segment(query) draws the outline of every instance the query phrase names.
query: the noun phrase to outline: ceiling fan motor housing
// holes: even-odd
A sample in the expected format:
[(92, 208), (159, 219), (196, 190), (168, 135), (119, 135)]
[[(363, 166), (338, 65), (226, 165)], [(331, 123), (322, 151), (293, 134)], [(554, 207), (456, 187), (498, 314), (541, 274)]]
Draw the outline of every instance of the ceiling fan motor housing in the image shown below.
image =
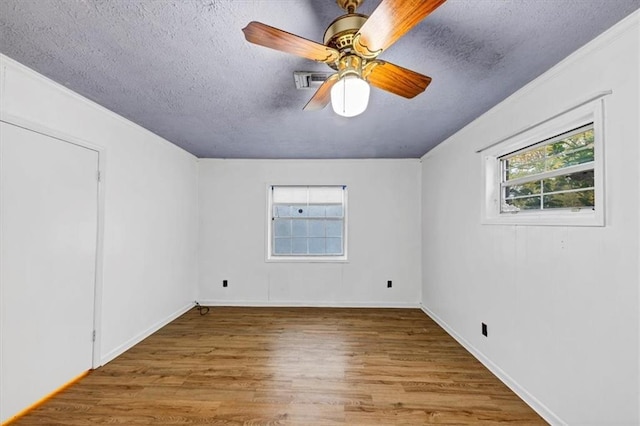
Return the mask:
[(364, 24), (368, 17), (365, 15), (352, 13), (350, 14), (342, 15), (333, 21), (326, 30), (324, 36), (324, 44), (341, 52), (350, 51), (353, 43), (354, 36)]

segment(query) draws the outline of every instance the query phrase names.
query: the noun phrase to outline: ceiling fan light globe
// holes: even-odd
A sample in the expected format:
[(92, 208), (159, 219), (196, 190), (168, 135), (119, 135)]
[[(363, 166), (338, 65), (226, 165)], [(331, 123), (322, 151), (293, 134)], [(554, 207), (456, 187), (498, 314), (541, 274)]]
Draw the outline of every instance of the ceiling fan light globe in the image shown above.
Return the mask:
[(346, 117), (353, 117), (358, 115), (366, 110), (368, 103), (370, 91), (370, 87), (368, 83), (354, 74), (352, 75), (346, 75), (337, 82), (331, 89), (331, 101), (334, 112), (339, 115)]

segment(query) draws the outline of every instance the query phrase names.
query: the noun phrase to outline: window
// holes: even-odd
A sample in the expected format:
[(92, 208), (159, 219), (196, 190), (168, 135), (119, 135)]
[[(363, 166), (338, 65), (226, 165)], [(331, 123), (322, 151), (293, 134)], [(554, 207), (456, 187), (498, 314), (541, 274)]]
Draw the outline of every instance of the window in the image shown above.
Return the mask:
[(501, 185), (501, 212), (515, 212), (527, 210), (595, 208), (594, 143), (593, 123), (555, 137), (551, 139), (500, 158), (502, 174)]
[(269, 186), (269, 236), (268, 259), (275, 260), (346, 260), (346, 186)]
[(508, 223), (528, 225), (559, 225), (604, 226), (603, 197), (602, 124), (602, 98), (573, 109), (544, 122), (503, 141), (483, 151), (486, 187), (483, 217), (484, 223)]

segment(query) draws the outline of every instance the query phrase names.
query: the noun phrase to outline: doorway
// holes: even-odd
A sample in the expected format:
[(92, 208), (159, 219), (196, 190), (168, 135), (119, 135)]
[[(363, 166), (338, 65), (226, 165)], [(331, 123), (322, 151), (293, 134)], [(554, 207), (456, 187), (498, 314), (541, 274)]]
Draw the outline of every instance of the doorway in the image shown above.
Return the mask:
[(0, 122), (0, 306), (1, 310), (0, 387), (0, 421), (6, 420), (93, 367), (93, 362), (99, 191), (99, 151), (6, 122)]

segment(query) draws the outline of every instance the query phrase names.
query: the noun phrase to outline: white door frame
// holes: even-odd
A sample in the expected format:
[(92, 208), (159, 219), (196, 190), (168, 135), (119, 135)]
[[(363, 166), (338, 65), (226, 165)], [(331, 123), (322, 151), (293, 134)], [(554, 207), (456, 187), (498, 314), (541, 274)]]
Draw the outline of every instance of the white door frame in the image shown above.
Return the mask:
[(50, 137), (97, 152), (98, 156), (98, 168), (99, 178), (98, 182), (97, 215), (96, 255), (95, 264), (94, 295), (93, 318), (93, 329), (95, 333), (95, 338), (92, 345), (92, 369), (98, 368), (101, 364), (101, 337), (102, 303), (104, 247), (104, 222), (105, 202), (106, 150), (99, 146), (62, 132), (47, 127), (29, 120), (3, 112), (0, 118), (0, 122), (12, 125)]

